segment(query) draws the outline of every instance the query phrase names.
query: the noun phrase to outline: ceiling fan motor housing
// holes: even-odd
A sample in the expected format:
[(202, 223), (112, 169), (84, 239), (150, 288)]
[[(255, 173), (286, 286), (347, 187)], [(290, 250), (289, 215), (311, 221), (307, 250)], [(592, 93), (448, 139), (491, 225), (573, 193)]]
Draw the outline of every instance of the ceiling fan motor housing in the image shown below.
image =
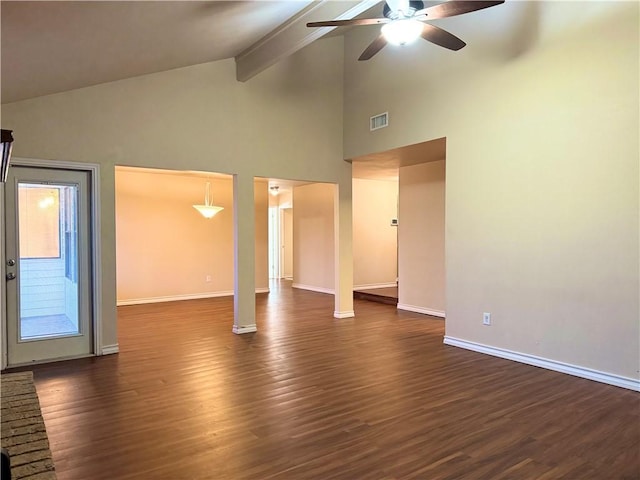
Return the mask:
[[(424, 2), (420, 0), (413, 0), (409, 2), (409, 12), (403, 12), (404, 16), (402, 18), (409, 18), (413, 16), (415, 12), (424, 8)], [(388, 4), (386, 2), (383, 9), (383, 16), (392, 20), (400, 19), (401, 17), (399, 11), (392, 11)]]

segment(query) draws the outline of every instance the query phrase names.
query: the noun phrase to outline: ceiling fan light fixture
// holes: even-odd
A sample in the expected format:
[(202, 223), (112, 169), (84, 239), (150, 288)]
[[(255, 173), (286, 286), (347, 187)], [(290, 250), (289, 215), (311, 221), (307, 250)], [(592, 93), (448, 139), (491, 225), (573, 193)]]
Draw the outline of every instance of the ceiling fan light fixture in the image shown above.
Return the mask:
[(421, 36), (424, 24), (418, 20), (412, 19), (401, 19), (382, 25), (381, 32), (388, 43), (395, 45), (406, 45), (411, 43)]

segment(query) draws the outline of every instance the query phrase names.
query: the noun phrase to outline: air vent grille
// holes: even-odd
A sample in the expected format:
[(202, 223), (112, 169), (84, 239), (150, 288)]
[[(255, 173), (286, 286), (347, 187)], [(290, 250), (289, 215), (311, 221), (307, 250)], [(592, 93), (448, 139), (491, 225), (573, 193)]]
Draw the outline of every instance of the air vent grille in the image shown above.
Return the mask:
[(370, 132), (381, 128), (387, 127), (389, 123), (389, 118), (388, 111), (380, 114), (370, 117)]

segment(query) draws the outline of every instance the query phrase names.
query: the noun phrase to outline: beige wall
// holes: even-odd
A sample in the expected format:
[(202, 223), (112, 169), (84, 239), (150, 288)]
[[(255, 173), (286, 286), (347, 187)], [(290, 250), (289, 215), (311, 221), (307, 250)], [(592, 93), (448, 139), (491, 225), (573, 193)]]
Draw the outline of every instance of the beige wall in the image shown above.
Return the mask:
[(398, 217), (398, 181), (391, 181), (371, 180), (354, 178), (352, 195), (353, 207), (353, 262), (354, 288), (360, 288), (380, 285), (396, 284), (397, 272), (397, 227), (391, 226), (391, 220)]
[[(101, 176), (102, 330), (102, 345), (117, 344), (114, 165), (121, 165), (182, 170), (209, 171), (234, 174), (238, 221), (237, 287), (235, 321), (250, 325), (255, 323), (254, 299), (255, 283), (253, 177), (294, 179), (341, 184), (340, 221), (350, 224), (351, 165), (342, 159), (343, 41), (340, 37), (316, 42), (245, 83), (236, 82), (234, 59), (193, 66), (9, 104), (2, 105), (2, 124), (13, 129), (15, 137), (14, 156), (21, 157), (99, 163)], [(341, 292), (351, 290), (351, 229), (343, 228), (337, 243), (341, 253), (338, 274), (342, 283)], [(352, 311), (352, 298), (346, 294), (336, 297), (336, 311)]]
[[(117, 298), (119, 303), (169, 300), (199, 296), (233, 294), (233, 203), (232, 180), (220, 178), (116, 169), (116, 232)], [(268, 289), (268, 279), (265, 265), (267, 244), (266, 182), (256, 182), (256, 289)], [(225, 208), (211, 219), (204, 219), (191, 205), (203, 203), (205, 184), (210, 181), (214, 204)]]
[(256, 291), (263, 292), (269, 288), (269, 259), (268, 255), (269, 245), (269, 233), (268, 229), (269, 203), (268, 182), (258, 178), (254, 183), (255, 221), (255, 285)]
[(398, 308), (436, 315), (444, 316), (445, 309), (445, 160), (399, 168), (399, 225), (398, 230), (399, 256), (399, 287)]
[(293, 210), (293, 287), (305, 288), (322, 292), (333, 293), (334, 289), (334, 202), (335, 186), (330, 184), (316, 183), (293, 188), (293, 202), (295, 206)]
[[(452, 19), (460, 36), (487, 21), (488, 34), (464, 37), (469, 47), (454, 53), (424, 43), (398, 54), (386, 49), (369, 62), (354, 61), (371, 39), (363, 30), (355, 29), (346, 36), (345, 155), (349, 157), (442, 137), (447, 137), (446, 242), (446, 336), (634, 379), (639, 379), (639, 159), (639, 6), (637, 2), (507, 2), (501, 6)], [(392, 122), (388, 128), (369, 133), (368, 116), (388, 110)], [(482, 326), (482, 312), (492, 312), (492, 326)], [(517, 24), (499, 21), (508, 15), (520, 20)]]

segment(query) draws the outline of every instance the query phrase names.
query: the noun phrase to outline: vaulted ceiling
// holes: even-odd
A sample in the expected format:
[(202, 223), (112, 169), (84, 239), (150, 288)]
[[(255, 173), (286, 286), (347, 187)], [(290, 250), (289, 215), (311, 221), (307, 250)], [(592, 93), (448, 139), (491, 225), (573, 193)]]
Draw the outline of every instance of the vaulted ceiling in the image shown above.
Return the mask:
[[(244, 82), (280, 60), (330, 32), (333, 28), (307, 29), (306, 22), (381, 15), (382, 0), (317, 0), (191, 1), (18, 1), (0, 0), (1, 94), (2, 104), (147, 74), (235, 57), (237, 79)], [(444, 139), (353, 160), (354, 176), (362, 178), (394, 179), (400, 166), (416, 163), (416, 152), (420, 152), (420, 158), (442, 159), (445, 154)], [(483, 37), (490, 37), (492, 25), (485, 22), (483, 31), (479, 22), (472, 22), (467, 25), (465, 36), (478, 29)], [(503, 26), (513, 24), (513, 28), (523, 24), (498, 16), (496, 22)], [(441, 1), (425, 1), (425, 6)]]
[(238, 79), (244, 81), (281, 59), (333, 29), (308, 29), (305, 22), (335, 18), (353, 18), (381, 0), (351, 1), (317, 0), (251, 1), (12, 1), (2, 0), (0, 4), (2, 76), (2, 103), (6, 103), (146, 74), (229, 58), (236, 58)]

